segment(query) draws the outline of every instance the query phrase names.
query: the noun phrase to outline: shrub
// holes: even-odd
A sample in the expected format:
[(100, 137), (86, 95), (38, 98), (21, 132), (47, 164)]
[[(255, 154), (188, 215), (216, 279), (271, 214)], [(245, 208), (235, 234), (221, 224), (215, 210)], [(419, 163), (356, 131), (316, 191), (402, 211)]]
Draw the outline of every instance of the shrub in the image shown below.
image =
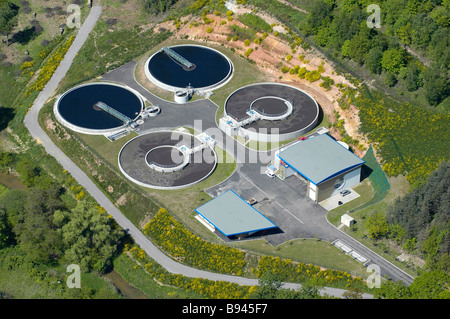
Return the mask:
[(302, 78), (300, 79), (305, 79), (306, 74), (310, 72), (304, 67), (301, 67), (298, 71), (298, 77)]
[(208, 269), (222, 273), (228, 273), (242, 275), (243, 268), (246, 264), (245, 259), (245, 253), (237, 249), (222, 245), (213, 244), (202, 240), (190, 232), (180, 223), (171, 216), (166, 209), (160, 209), (153, 219), (144, 226), (144, 233), (149, 235), (158, 246), (175, 258), (180, 259), (185, 263), (199, 268)]
[(50, 79), (64, 57), (66, 53), (70, 47), (75, 37), (72, 34), (67, 41), (63, 45), (58, 48), (54, 54), (50, 57), (46, 63), (42, 68), (36, 80), (28, 89), (25, 93), (25, 97), (27, 97), (31, 94), (35, 92), (41, 91)]
[(261, 18), (258, 16), (252, 13), (246, 13), (239, 16), (239, 20), (244, 24), (255, 30), (263, 32), (263, 31), (267, 32), (271, 32), (272, 30), (271, 26)]
[(290, 68), (288, 66), (284, 66), (281, 68), (281, 72), (284, 73), (285, 73), (289, 72)]
[(320, 79), (321, 77), (320, 72), (318, 71), (310, 71), (312, 72), (308, 72), (305, 76), (305, 79), (309, 81), (310, 82), (314, 82)]
[(324, 82), (320, 83), (320, 86), (324, 88), (328, 91), (331, 89), (331, 85), (335, 84), (334, 83), (334, 80), (331, 78), (327, 76), (323, 77), (321, 77), (323, 81)]

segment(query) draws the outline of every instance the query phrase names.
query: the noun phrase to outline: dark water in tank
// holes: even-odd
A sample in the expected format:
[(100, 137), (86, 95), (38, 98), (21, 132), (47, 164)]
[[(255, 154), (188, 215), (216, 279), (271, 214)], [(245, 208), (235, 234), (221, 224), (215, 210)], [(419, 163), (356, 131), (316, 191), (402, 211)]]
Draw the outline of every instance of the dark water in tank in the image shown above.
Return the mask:
[(150, 73), (159, 81), (171, 86), (182, 88), (188, 87), (190, 85), (194, 88), (200, 88), (209, 86), (217, 83), (226, 78), (230, 71), (231, 66), (227, 59), (221, 54), (209, 48), (197, 46), (186, 46), (169, 47), (174, 51), (179, 54), (190, 62), (196, 65), (195, 69), (190, 71), (183, 69), (183, 67), (171, 59), (166, 53), (161, 51), (153, 56), (148, 66)]
[(113, 85), (105, 84), (93, 84), (87, 86), (79, 87), (68, 93), (60, 100), (59, 107), (59, 113), (64, 119), (73, 124), (80, 127), (92, 129), (108, 129), (121, 126), (125, 123), (102, 110), (98, 110), (94, 109), (94, 104), (100, 101), (108, 105), (116, 110), (134, 120), (141, 110), (141, 101), (134, 93), (124, 88)]

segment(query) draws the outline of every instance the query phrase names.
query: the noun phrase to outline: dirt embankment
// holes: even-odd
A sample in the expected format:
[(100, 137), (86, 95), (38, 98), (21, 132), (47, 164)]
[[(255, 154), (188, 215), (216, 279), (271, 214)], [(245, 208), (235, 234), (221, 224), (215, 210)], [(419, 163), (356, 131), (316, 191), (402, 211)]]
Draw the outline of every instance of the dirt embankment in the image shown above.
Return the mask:
[[(335, 122), (334, 110), (340, 114), (340, 118), (345, 120), (345, 128), (348, 135), (359, 140), (361, 144), (367, 147), (366, 140), (358, 131), (360, 122), (357, 111), (353, 106), (345, 111), (340, 108), (337, 101), (343, 95), (335, 85), (340, 83), (350, 87), (354, 87), (344, 76), (336, 74), (332, 64), (314, 50), (306, 51), (298, 45), (293, 54), (290, 45), (284, 38), (270, 34), (259, 44), (252, 43), (247, 47), (242, 39), (235, 41), (229, 39), (235, 35), (229, 26), (236, 25), (242, 28), (247, 28), (236, 19), (237, 15), (250, 12), (250, 8), (238, 7), (234, 12), (233, 21), (227, 21), (226, 15), (218, 16), (211, 14), (207, 16), (211, 23), (205, 24), (203, 18), (188, 16), (178, 22), (178, 29), (175, 21), (169, 21), (153, 26), (154, 31), (164, 30), (171, 30), (176, 38), (206, 42), (235, 49), (236, 54), (243, 55), (250, 47), (254, 50), (249, 56), (270, 81), (285, 83), (300, 88), (315, 98), (331, 122)], [(281, 69), (284, 65), (292, 68), (297, 65), (312, 71), (317, 70), (322, 63), (325, 70), (322, 74), (331, 78), (335, 81), (330, 90), (320, 87), (321, 80), (312, 83), (307, 80), (299, 78), (296, 74), (282, 73)], [(266, 14), (258, 13), (267, 23), (274, 25), (273, 30), (282, 33), (286, 31), (281, 23), (274, 18)], [(335, 138), (340, 139), (339, 133), (331, 129), (331, 133)], [(357, 155), (362, 156), (364, 152), (354, 149)], [(286, 55), (292, 55), (292, 59), (287, 62)], [(262, 38), (262, 33), (257, 33), (256, 37)]]

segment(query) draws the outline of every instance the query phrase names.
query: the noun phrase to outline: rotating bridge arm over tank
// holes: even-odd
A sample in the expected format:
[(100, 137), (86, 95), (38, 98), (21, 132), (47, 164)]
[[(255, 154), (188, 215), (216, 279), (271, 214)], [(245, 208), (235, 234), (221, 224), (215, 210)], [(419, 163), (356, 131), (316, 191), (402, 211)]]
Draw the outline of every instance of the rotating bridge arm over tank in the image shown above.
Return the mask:
[(181, 65), (184, 69), (188, 70), (192, 70), (195, 68), (195, 64), (192, 63), (179, 54), (173, 50), (167, 47), (163, 47), (161, 50), (167, 54), (172, 60)]
[(111, 107), (103, 102), (100, 101), (95, 104), (95, 105), (104, 111), (122, 121), (126, 124), (130, 124), (133, 120), (120, 112)]

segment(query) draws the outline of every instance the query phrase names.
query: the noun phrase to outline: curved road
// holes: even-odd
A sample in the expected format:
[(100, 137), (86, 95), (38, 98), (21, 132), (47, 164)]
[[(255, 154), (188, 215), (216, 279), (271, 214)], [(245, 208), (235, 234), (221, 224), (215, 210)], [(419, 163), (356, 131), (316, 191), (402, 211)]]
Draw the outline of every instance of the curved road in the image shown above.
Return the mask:
[[(38, 120), (39, 111), (57, 90), (59, 84), (66, 74), (70, 67), (76, 55), (86, 40), (101, 14), (101, 6), (94, 6), (79, 31), (73, 43), (50, 80), (37, 97), (29, 111), (25, 117), (24, 123), (33, 138), (44, 147), (46, 151), (58, 161), (96, 200), (115, 219), (118, 224), (130, 234), (138, 245), (152, 258), (170, 273), (179, 274), (187, 277), (202, 278), (217, 281), (225, 281), (239, 284), (252, 286), (258, 284), (258, 280), (235, 276), (219, 274), (192, 268), (174, 261), (157, 248), (149, 239), (120, 212), (103, 193), (81, 169), (56, 146), (39, 125)], [(332, 288), (323, 288), (322, 293), (340, 297), (345, 290)], [(297, 289), (301, 285), (285, 283), (285, 288)], [(363, 298), (372, 298), (371, 294), (363, 294)]]

